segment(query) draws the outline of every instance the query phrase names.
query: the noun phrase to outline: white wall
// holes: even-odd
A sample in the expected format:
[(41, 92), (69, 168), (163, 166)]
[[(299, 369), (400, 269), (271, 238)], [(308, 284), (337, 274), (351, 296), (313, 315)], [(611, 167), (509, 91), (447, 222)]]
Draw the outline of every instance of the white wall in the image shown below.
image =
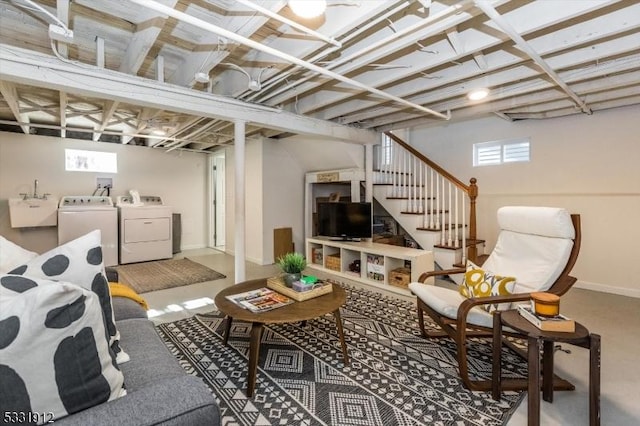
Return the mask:
[[(261, 141), (252, 140), (247, 142), (246, 149), (246, 259), (259, 264), (273, 264), (273, 232), (274, 228), (291, 227), (296, 251), (304, 253), (304, 188), (305, 174), (311, 171), (359, 167), (364, 168), (364, 147), (360, 145), (297, 137), (280, 140), (265, 139)], [(228, 147), (226, 151), (227, 229), (225, 252), (234, 253), (234, 185), (235, 159), (233, 147)]]
[[(262, 154), (263, 150), (263, 140), (248, 139), (245, 146), (245, 256), (247, 260), (263, 265), (263, 233), (262, 218), (264, 209), (262, 188), (263, 176)], [(225, 213), (226, 217), (225, 252), (235, 254), (235, 169), (236, 157), (234, 147), (225, 148), (226, 209)]]
[[(413, 129), (410, 136), (412, 145), (466, 183), (472, 176), (477, 178), (479, 187), (478, 210), (478, 227), (479, 237), (487, 240), (488, 251), (494, 246), (497, 232), (496, 210), (505, 205), (536, 205), (565, 207), (571, 212), (581, 214), (583, 237), (580, 255), (572, 274), (579, 279), (579, 286), (596, 290), (640, 297), (640, 277), (633, 268), (638, 258), (636, 245), (640, 238), (637, 220), (640, 209), (640, 168), (637, 163), (640, 159), (640, 107), (631, 107), (598, 112), (591, 116), (583, 115), (537, 121), (533, 120), (510, 122), (497, 118), (489, 118), (431, 128)], [(472, 147), (473, 143), (522, 137), (531, 137), (531, 162), (473, 168), (472, 163)]]
[[(0, 132), (0, 234), (24, 247), (41, 253), (57, 245), (57, 227), (11, 229), (8, 208), (8, 198), (17, 198), (19, 193), (32, 193), (34, 180), (39, 180), (39, 193), (49, 192), (58, 198), (65, 195), (91, 195), (96, 187), (96, 177), (112, 177), (114, 186), (111, 195), (114, 201), (117, 195), (126, 195), (130, 189), (138, 189), (142, 195), (160, 195), (166, 204), (172, 206), (175, 213), (180, 213), (182, 221), (182, 249), (206, 247), (207, 202), (206, 181), (206, 155), (186, 152), (176, 152), (166, 153), (162, 150), (126, 145)], [(118, 154), (118, 174), (102, 174), (86, 172), (65, 172), (64, 167), (64, 148), (112, 152)]]

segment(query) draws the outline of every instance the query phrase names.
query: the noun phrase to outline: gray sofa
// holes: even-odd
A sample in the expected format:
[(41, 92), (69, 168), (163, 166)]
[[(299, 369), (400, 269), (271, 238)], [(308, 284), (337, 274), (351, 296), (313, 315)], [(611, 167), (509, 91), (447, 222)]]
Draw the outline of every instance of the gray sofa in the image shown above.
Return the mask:
[(120, 345), (129, 355), (131, 360), (120, 365), (128, 395), (56, 420), (55, 424), (66, 425), (129, 425), (133, 426), (152, 425), (220, 425), (220, 412), (213, 396), (201, 379), (188, 375), (171, 353), (158, 335), (152, 322), (147, 319), (146, 312), (135, 302), (128, 298), (113, 297), (113, 305), (117, 326), (121, 336)]

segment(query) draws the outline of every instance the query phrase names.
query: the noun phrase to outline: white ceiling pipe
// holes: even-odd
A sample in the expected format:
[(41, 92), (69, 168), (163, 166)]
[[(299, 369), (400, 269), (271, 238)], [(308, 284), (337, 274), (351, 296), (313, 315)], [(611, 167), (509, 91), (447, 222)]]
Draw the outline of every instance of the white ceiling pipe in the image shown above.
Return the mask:
[[(295, 80), (284, 87), (265, 97), (262, 93), (277, 84), (285, 80), (300, 68), (295, 65), (291, 70), (282, 72), (275, 75), (263, 83), (263, 90), (256, 92), (251, 91), (248, 97), (243, 97), (242, 100), (262, 103), (275, 96), (311, 79), (312, 76), (305, 77), (299, 80)], [(400, 0), (395, 2), (395, 6), (390, 6), (379, 16), (365, 23), (341, 39), (343, 43), (352, 39), (393, 15), (409, 6), (409, 1)], [(308, 61), (312, 63), (338, 50), (336, 47), (330, 47), (312, 57)], [(224, 128), (231, 126), (233, 123), (228, 123)], [(257, 100), (255, 100), (262, 95), (263, 97)]]
[[(453, 15), (461, 12), (472, 5), (472, 0), (465, 0), (438, 13), (430, 16), (413, 25), (393, 33), (388, 37), (363, 48), (363, 49), (353, 53), (349, 56), (343, 57), (328, 65), (327, 69), (332, 69), (349, 62), (365, 54), (380, 48), (387, 44), (421, 29), (426, 26), (434, 23)], [(261, 99), (257, 102), (262, 102), (280, 94), (289, 89), (311, 79), (312, 75), (298, 80), (286, 87), (269, 94), (265, 99)]]
[[(394, 14), (404, 9), (408, 6), (408, 2), (403, 1), (394, 7), (387, 10), (377, 18), (366, 23), (355, 30), (342, 39), (342, 43), (348, 41), (369, 29), (380, 22), (385, 20)], [(298, 85), (311, 79), (312, 75), (293, 82), (282, 88), (259, 99), (255, 102), (262, 103)], [(284, 80), (297, 70), (294, 69), (283, 75), (278, 76), (271, 80), (266, 81), (263, 87), (263, 91)], [(308, 61), (312, 63), (338, 50), (337, 48), (331, 48), (316, 55)], [(254, 100), (260, 96), (261, 92), (253, 92), (246, 100)], [(331, 64), (327, 69), (332, 69), (339, 64)], [(392, 36), (392, 40), (395, 39), (395, 32)], [(343, 63), (340, 59), (340, 64)], [(349, 60), (352, 59), (350, 55)]]
[(568, 96), (581, 108), (584, 113), (588, 114), (592, 113), (591, 109), (585, 103), (560, 77), (544, 60), (504, 18), (504, 17), (497, 12), (490, 3), (480, 0), (475, 0), (475, 5), (486, 15), (506, 34), (515, 42), (517, 47), (529, 56), (559, 87), (563, 89)]
[(333, 45), (339, 48), (342, 47), (342, 43), (338, 42), (334, 38), (328, 37), (318, 32), (280, 15), (259, 5), (247, 0), (235, 0), (236, 3), (240, 3), (261, 13), (271, 18), (279, 21), (303, 32)]
[(279, 58), (342, 82), (382, 97), (430, 114), (446, 120), (450, 120), (450, 114), (446, 115), (382, 91), (313, 64), (241, 36), (233, 32), (209, 23), (193, 16), (184, 13), (163, 5), (151, 0), (128, 0), (131, 2), (149, 8), (158, 12), (172, 17), (178, 20), (212, 32), (219, 35), (265, 53), (270, 54)]
[[(434, 23), (453, 15), (461, 12), (472, 5), (472, 0), (465, 0), (438, 13), (430, 16), (411, 26), (407, 27), (402, 30), (393, 33), (388, 37), (363, 48), (363, 49), (353, 53), (349, 56), (343, 57), (328, 65), (326, 69), (330, 70), (349, 62), (365, 54), (380, 48), (387, 44), (421, 29), (426, 26)], [(314, 76), (309, 76), (304, 78), (297, 80), (291, 84), (276, 91), (259, 100), (258, 102), (263, 102), (311, 79)]]

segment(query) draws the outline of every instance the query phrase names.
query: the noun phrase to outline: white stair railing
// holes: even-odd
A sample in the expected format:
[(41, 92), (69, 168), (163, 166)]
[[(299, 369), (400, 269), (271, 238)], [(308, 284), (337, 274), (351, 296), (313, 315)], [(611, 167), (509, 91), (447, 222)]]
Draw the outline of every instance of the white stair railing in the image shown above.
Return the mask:
[[(389, 185), (388, 197), (406, 199), (405, 213), (422, 215), (422, 229), (438, 231), (441, 245), (452, 248), (467, 247), (467, 239), (475, 239), (475, 199), (477, 195), (477, 189), (474, 178), (469, 186), (463, 183), (394, 135), (386, 133), (390, 139), (382, 146), (377, 146), (378, 154), (374, 156), (377, 163), (374, 167), (376, 171), (375, 183)], [(472, 243), (469, 253), (475, 259), (475, 247)], [(463, 250), (463, 261), (466, 261), (467, 255)], [(406, 230), (411, 234), (414, 230)]]

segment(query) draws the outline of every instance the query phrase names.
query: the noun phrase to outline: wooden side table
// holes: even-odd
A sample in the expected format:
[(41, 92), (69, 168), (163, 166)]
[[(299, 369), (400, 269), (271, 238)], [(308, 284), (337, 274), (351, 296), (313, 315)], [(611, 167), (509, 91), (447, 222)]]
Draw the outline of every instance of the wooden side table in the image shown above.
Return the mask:
[(576, 322), (575, 332), (551, 332), (541, 330), (522, 317), (516, 310), (503, 311), (496, 311), (494, 315), (493, 342), (492, 398), (496, 400), (500, 400), (501, 388), (502, 327), (506, 326), (524, 334), (528, 342), (528, 425), (540, 425), (540, 379), (541, 375), (540, 354), (540, 346), (542, 341), (542, 389), (543, 399), (548, 402), (553, 402), (553, 390), (554, 342), (565, 343), (589, 349), (590, 353), (589, 382), (589, 426), (600, 426), (600, 365), (601, 339), (599, 335), (590, 333), (584, 326)]

